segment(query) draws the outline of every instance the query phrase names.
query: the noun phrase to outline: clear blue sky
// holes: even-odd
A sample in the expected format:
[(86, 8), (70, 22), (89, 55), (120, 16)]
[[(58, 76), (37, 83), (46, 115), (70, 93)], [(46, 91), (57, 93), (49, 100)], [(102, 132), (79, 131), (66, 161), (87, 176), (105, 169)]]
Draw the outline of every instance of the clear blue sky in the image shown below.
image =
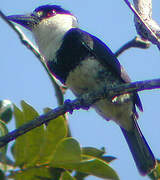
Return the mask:
[[(56, 99), (52, 85), (45, 71), (34, 55), (21, 44), (17, 36), (9, 26), (0, 19), (0, 50), (1, 54), (0, 63), (0, 82), (1, 86), (0, 99), (8, 99), (17, 104), (17, 106), (22, 99), (33, 105), (41, 114), (44, 107), (56, 107)], [(56, 1), (30, 0), (25, 1), (19, 0), (1, 0), (0, 5), (0, 9), (7, 15), (31, 12), (36, 7), (45, 3), (50, 3), (62, 5), (65, 8), (70, 10), (78, 17), (81, 28), (97, 36), (107, 44), (112, 50), (114, 52), (129, 40), (136, 36), (136, 33), (133, 22), (133, 15), (132, 13), (125, 4), (123, 0), (109, 1), (103, 0), (99, 1), (87, 0), (83, 1), (67, 0)], [(126, 143), (118, 126), (112, 122), (107, 122), (97, 115), (93, 110), (87, 111), (80, 110), (68, 116), (73, 137), (77, 138), (82, 146), (91, 146), (99, 148), (105, 147), (108, 154), (119, 158), (110, 164), (118, 173), (121, 180), (131, 179), (132, 180), (148, 180), (148, 177), (140, 177)], [(126, 69), (133, 81), (151, 79), (160, 77), (160, 51), (153, 45), (147, 50), (135, 49), (131, 49), (127, 51), (119, 57), (120, 62)], [(151, 91), (143, 91), (140, 94), (144, 109), (144, 113), (140, 113), (139, 124), (143, 133), (151, 147), (156, 157), (160, 157), (160, 145), (159, 141), (160, 135), (160, 90), (153, 90)], [(154, 1), (153, 8), (153, 17), (158, 21), (160, 15), (159, 11), (160, 3), (159, 1)], [(71, 92), (67, 92), (66, 98), (74, 98)], [(87, 180), (97, 180), (100, 178), (90, 177)], [(25, 31), (28, 36), (30, 36), (29, 32)]]

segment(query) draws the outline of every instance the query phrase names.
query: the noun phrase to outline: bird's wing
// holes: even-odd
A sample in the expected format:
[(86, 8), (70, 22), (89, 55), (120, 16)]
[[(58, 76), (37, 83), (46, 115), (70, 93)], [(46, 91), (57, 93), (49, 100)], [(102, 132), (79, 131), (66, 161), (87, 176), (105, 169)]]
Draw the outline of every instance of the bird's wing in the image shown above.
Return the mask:
[[(69, 33), (73, 35), (71, 36), (77, 36), (78, 39), (77, 39), (83, 47), (87, 49), (89, 53), (97, 59), (105, 66), (111, 66), (111, 67), (115, 73), (117, 73), (118, 76), (122, 82), (127, 83), (131, 82), (131, 81), (128, 75), (125, 70), (120, 64), (118, 60), (115, 56), (113, 52), (110, 50), (108, 46), (99, 39), (96, 37), (82, 30), (77, 28), (72, 28)], [(142, 105), (139, 97), (137, 93), (135, 91), (134, 96), (134, 103), (136, 104), (140, 111), (143, 111)]]

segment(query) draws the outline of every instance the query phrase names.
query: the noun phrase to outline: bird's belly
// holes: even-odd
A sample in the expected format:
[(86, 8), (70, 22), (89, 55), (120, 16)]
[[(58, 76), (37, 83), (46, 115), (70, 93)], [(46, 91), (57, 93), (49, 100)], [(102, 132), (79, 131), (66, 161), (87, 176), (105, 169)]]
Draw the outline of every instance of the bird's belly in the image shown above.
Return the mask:
[(128, 102), (120, 103), (121, 104), (114, 102), (116, 103), (111, 102), (106, 99), (102, 99), (94, 104), (93, 107), (99, 115), (101, 115), (104, 119), (108, 120), (112, 120), (122, 127), (128, 130), (132, 129), (132, 123), (133, 107), (133, 103), (129, 100)]
[[(106, 70), (99, 62), (92, 59), (87, 59), (89, 60), (85, 60), (72, 71), (70, 72), (66, 82), (66, 84), (72, 91), (76, 96), (92, 91), (96, 91), (98, 90), (106, 84), (106, 86), (110, 86), (123, 83), (119, 81), (119, 79), (114, 76), (109, 72), (107, 74)], [(100, 115), (107, 120), (111, 119), (124, 128), (129, 130), (131, 127), (132, 122), (131, 124), (132, 119), (131, 117), (133, 113), (132, 111), (133, 109), (133, 104), (132, 102), (129, 94), (125, 94), (125, 95), (118, 96), (116, 100), (116, 98), (108, 100), (106, 98), (101, 100), (97, 102), (92, 106), (96, 111)], [(106, 72), (102, 75), (101, 72)]]

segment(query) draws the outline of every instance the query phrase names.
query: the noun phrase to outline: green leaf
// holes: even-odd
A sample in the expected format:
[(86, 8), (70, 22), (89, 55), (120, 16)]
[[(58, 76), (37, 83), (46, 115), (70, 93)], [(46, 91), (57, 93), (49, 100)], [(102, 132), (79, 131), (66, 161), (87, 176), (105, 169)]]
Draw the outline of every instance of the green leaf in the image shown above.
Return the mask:
[(54, 168), (50, 167), (49, 170), (52, 176), (52, 180), (59, 180), (61, 176), (65, 170), (60, 168)]
[[(85, 173), (77, 171), (76, 172), (74, 176), (77, 180), (84, 180), (86, 177), (90, 175), (90, 174)], [(101, 159), (107, 163), (109, 163), (113, 160), (116, 159), (111, 156), (103, 156), (98, 159)], [(84, 157), (83, 159), (85, 160), (89, 158)]]
[(60, 141), (60, 142), (57, 146), (56, 150), (53, 157), (53, 162), (56, 163), (57, 161), (58, 165), (60, 163), (71, 163), (80, 162), (81, 158), (81, 151), (79, 143), (74, 139), (72, 138), (65, 138)]
[(79, 172), (76, 171), (75, 175), (73, 176), (77, 179), (75, 180), (84, 180), (88, 175), (89, 177), (89, 175), (85, 173)]
[(62, 180), (77, 180), (75, 178), (71, 176), (71, 174), (67, 171), (66, 171), (62, 174), (61, 179)]
[(0, 136), (4, 136), (4, 135), (8, 134), (8, 129), (5, 123), (3, 123), (5, 122), (0, 119)]
[(10, 170), (14, 170), (15, 169), (14, 164), (14, 163), (8, 156), (7, 157), (5, 153), (5, 155), (2, 153), (0, 153), (0, 170), (6, 171)]
[(45, 167), (35, 167), (31, 168), (23, 170), (16, 172), (9, 176), (9, 178), (14, 178), (16, 180), (53, 180), (52, 177), (52, 173), (51, 173), (49, 168)]
[(4, 101), (0, 101), (0, 118), (3, 122), (8, 123), (12, 118), (13, 111), (12, 108), (12, 102), (8, 100), (2, 100)]
[(6, 179), (5, 176), (4, 172), (1, 170), (0, 171), (0, 180), (5, 180)]
[[(15, 142), (13, 154), (16, 161), (16, 165), (21, 167), (24, 166), (26, 167), (35, 164), (35, 160), (37, 159), (37, 152), (41, 151), (40, 150), (41, 144), (43, 142), (44, 134), (44, 126), (40, 126), (27, 133), (24, 135), (17, 138)], [(14, 112), (16, 124), (16, 128), (20, 127), (21, 125), (30, 121), (39, 116), (35, 109), (23, 101), (21, 102), (22, 110), (22, 111), (17, 107), (14, 104)]]
[(113, 156), (103, 156), (99, 158), (108, 163), (109, 163), (118, 158), (115, 157)]
[(88, 147), (83, 147), (82, 150), (82, 154), (91, 156), (96, 157), (101, 157), (104, 153), (105, 155), (105, 150), (104, 149), (102, 150), (96, 149), (98, 148)]
[(106, 179), (109, 178), (107, 179), (115, 180), (119, 180), (119, 178), (115, 171), (106, 163), (104, 161), (97, 159), (92, 159), (88, 160), (84, 160), (78, 163), (59, 163), (57, 162), (53, 164), (53, 166), (61, 168), (69, 169), (70, 170), (74, 170), (91, 175)]
[(55, 166), (67, 169), (74, 170), (91, 175), (92, 175), (102, 178), (106, 179), (119, 180), (119, 178), (115, 171), (106, 163), (103, 161), (99, 159), (91, 159), (89, 160), (84, 160), (78, 163), (71, 163), (59, 164), (55, 164)]
[(105, 149), (103, 148), (99, 150), (99, 149), (91, 147), (83, 147), (82, 150), (82, 154), (89, 156), (100, 158), (102, 160), (108, 163), (109, 163), (116, 159), (115, 157), (111, 156), (103, 156), (105, 153)]
[[(99, 159), (93, 158), (89, 157), (91, 156), (81, 155), (81, 152), (79, 144), (75, 139), (71, 138), (64, 138), (58, 145), (55, 153), (53, 157), (53, 160), (51, 165), (54, 167), (67, 169), (70, 170), (74, 170), (91, 175), (93, 175), (102, 178), (106, 178), (114, 180), (119, 180), (119, 178), (115, 171), (105, 162)], [(81, 159), (85, 159), (86, 160), (81, 160)]]
[(155, 168), (156, 169), (152, 169), (154, 170), (148, 175), (150, 178), (150, 179), (155, 180), (159, 180), (160, 178), (160, 160), (157, 160), (157, 164)]
[[(8, 133), (8, 129), (4, 121), (0, 120), (0, 136), (4, 136), (5, 135)], [(2, 154), (1, 161), (2, 159), (4, 163), (6, 159), (7, 158), (5, 158), (8, 145), (5, 146), (1, 148), (0, 147), (1, 156)]]
[(52, 161), (54, 152), (55, 152), (57, 145), (63, 138), (67, 136), (67, 125), (66, 120), (63, 115), (49, 122), (47, 126), (45, 131), (43, 140), (41, 142), (41, 146), (40, 151), (37, 157), (36, 163), (41, 164), (41, 163), (43, 164), (47, 162), (47, 163), (51, 161)]

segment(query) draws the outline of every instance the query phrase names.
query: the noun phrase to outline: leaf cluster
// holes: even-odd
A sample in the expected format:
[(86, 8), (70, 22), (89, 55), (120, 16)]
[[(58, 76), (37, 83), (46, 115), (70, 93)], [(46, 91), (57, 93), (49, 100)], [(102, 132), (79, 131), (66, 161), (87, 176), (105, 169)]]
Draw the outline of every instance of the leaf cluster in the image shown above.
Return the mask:
[[(12, 153), (14, 160), (12, 161), (7, 157), (6, 153), (7, 148), (2, 148), (1, 152), (1, 156), (0, 165), (1, 163), (0, 179), (29, 180), (59, 180), (57, 179), (66, 180), (82, 180), (89, 175), (93, 175), (101, 178), (118, 180), (119, 178), (115, 171), (109, 166), (109, 162), (110, 162), (116, 158), (110, 156), (106, 156), (104, 148), (98, 149), (91, 147), (80, 147), (79, 142), (75, 139), (68, 136), (68, 126), (67, 121), (65, 116), (60, 116), (53, 121), (51, 121), (47, 124), (40, 126), (18, 138), (17, 138), (12, 146)], [(22, 110), (15, 105), (14, 105), (13, 109), (15, 120), (16, 128), (20, 127), (22, 124), (26, 123), (35, 118), (39, 116), (38, 112), (34, 108), (25, 102), (23, 100), (21, 103)], [(1, 125), (1, 135), (5, 129), (7, 129), (5, 124), (3, 128)], [(45, 112), (49, 111), (49, 108), (45, 108)], [(3, 135), (4, 135), (8, 132), (6, 131)]]

